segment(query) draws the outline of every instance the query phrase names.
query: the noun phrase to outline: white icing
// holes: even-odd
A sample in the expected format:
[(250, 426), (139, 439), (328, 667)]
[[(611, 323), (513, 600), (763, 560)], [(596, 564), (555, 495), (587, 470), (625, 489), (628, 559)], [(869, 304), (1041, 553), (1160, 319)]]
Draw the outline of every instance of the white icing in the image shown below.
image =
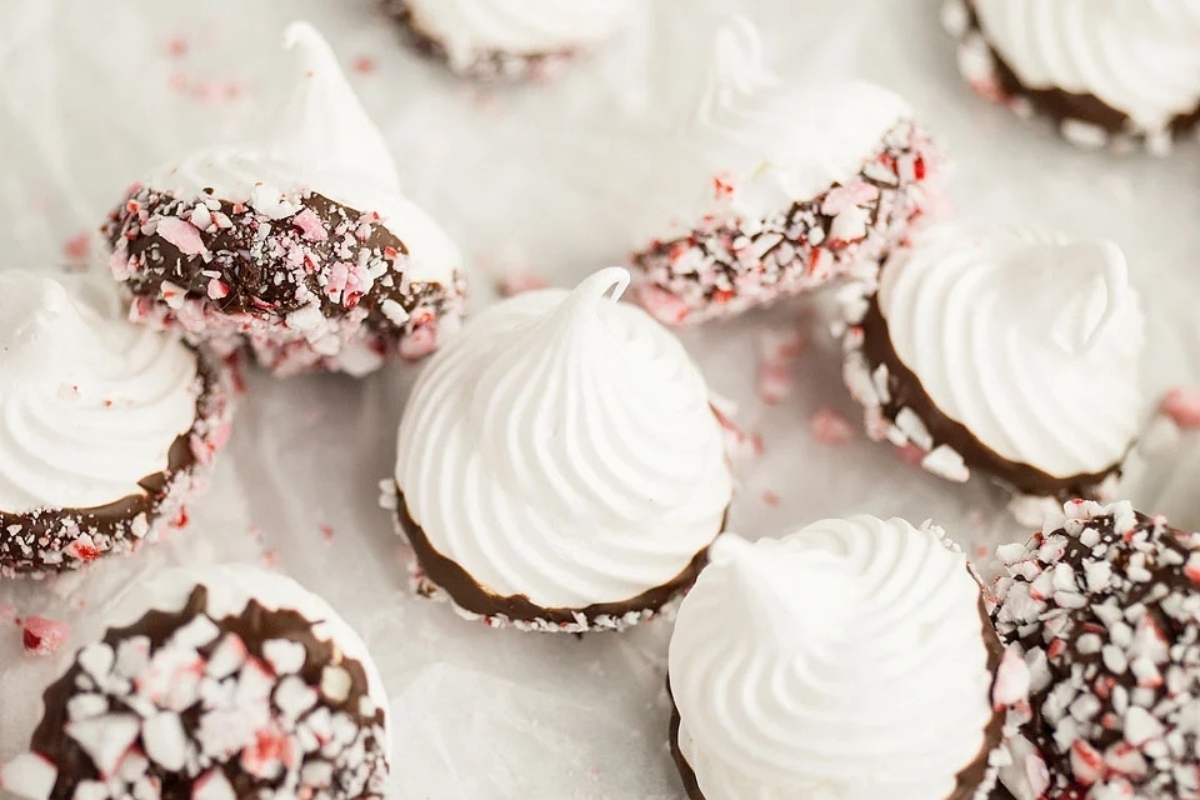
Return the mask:
[(1139, 130), (1154, 132), (1166, 129), (1173, 118), (1194, 111), (1200, 104), (1200, 0), (977, 0), (973, 1), (986, 39), (1026, 86), (1036, 89), (1058, 88), (1076, 94), (1089, 94), (1129, 116)]
[(413, 13), (413, 25), (444, 45), (452, 67), (466, 69), (480, 57), (496, 51), (516, 55), (532, 55), (574, 50), (595, 45), (610, 37), (633, 18), (644, 0), (484, 0), (405, 0)]
[(151, 610), (173, 613), (182, 611), (196, 586), (202, 585), (209, 589), (206, 614), (216, 620), (240, 614), (252, 599), (269, 611), (292, 610), (314, 623), (311, 633), (316, 640), (335, 644), (345, 657), (362, 665), (367, 676), (368, 694), (377, 707), (384, 711), (386, 736), (385, 751), (390, 750), (389, 706), (382, 678), (363, 640), (328, 603), (287, 576), (250, 565), (205, 565), (171, 568), (150, 580), (131, 583), (106, 616), (106, 624), (109, 629), (131, 626)]
[(259, 141), (204, 149), (157, 170), (145, 183), (152, 188), (169, 191), (182, 198), (193, 198), (210, 188), (220, 200), (243, 203), (270, 217), (283, 218), (300, 210), (294, 199), (295, 192), (310, 190), (357, 211), (378, 213), (385, 227), (403, 241), (409, 252), (406, 274), (410, 280), (447, 282), (462, 261), (456, 247), (435, 222), (402, 194), (395, 164), (382, 134), (368, 116), (347, 81), (329, 45), (310, 24), (295, 21), (284, 32), (284, 45), (299, 50), (296, 62), (298, 81), (289, 101), (279, 111), (266, 117), (270, 122)]
[(47, 508), (92, 508), (145, 492), (138, 481), (167, 469), (169, 450), (177, 437), (188, 432), (197, 420), (197, 357), (176, 336), (154, 332), (128, 323), (116, 286), (102, 276), (60, 276), (11, 270), (0, 272), (0, 510), (19, 514)]
[(717, 534), (733, 491), (720, 435), (703, 377), (678, 340), (639, 308), (615, 302), (630, 280), (626, 270), (611, 267), (594, 274), (573, 291), (545, 290), (525, 293), (495, 305), (473, 319), (428, 365), (411, 397), (400, 427), (396, 477), (412, 516), (438, 552), (458, 563), (488, 590), (501, 595), (524, 594), (543, 607), (570, 608), (626, 600), (675, 578)]
[(1145, 324), (1121, 249), (1109, 242), (1072, 242), (1062, 236), (1019, 229), (986, 230), (946, 225), (920, 233), (912, 248), (891, 258), (884, 267), (878, 299), (895, 351), (942, 413), (964, 425), (985, 445), (1009, 461), (1026, 464), (1058, 478), (1103, 472), (1121, 461), (1139, 429), (1142, 407), (1138, 376)]
[[(662, 196), (651, 202), (657, 206), (645, 235), (663, 238), (688, 232), (710, 213), (757, 221), (786, 212), (794, 203), (814, 199), (837, 184), (852, 179), (881, 147), (885, 133), (913, 114), (904, 99), (880, 86), (860, 81), (835, 81), (803, 86), (789, 85), (765, 66), (758, 30), (747, 20), (739, 15), (725, 20), (716, 32), (708, 71), (674, 76), (670, 96), (683, 95), (685, 106), (676, 124), (667, 132), (670, 142), (668, 167), (677, 173), (655, 188)], [(719, 199), (714, 186), (715, 176), (733, 187), (733, 194)]]
[(731, 535), (721, 536), (710, 551), (712, 562), (681, 605), (669, 651), (670, 687), (682, 720), (678, 743), (707, 800), (942, 800), (953, 793), (957, 774), (978, 758), (992, 713), (989, 694), (992, 683), (979, 608), (980, 591), (961, 553), (950, 549), (938, 528), (918, 530), (903, 520), (859, 516), (818, 522), (791, 535), (750, 544)]

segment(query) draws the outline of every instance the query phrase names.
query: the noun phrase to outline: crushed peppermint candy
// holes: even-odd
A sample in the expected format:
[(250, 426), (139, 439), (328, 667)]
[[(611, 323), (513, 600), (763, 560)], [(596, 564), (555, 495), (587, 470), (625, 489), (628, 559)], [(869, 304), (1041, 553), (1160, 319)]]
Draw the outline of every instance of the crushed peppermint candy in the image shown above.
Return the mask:
[(247, 203), (233, 203), (203, 192), (199, 197), (182, 197), (136, 184), (110, 215), (103, 232), (112, 249), (108, 268), (133, 296), (131, 319), (160, 329), (181, 329), (190, 342), (206, 344), (223, 357), (247, 347), (263, 365), (280, 376), (327, 368), (361, 376), (380, 367), (389, 354), (417, 360), (435, 349), (443, 336), (456, 330), (465, 311), (466, 277), (452, 264), (447, 282), (410, 280), (410, 252), (374, 212), (359, 212), (311, 191), (282, 191), (260, 183)]
[[(900, 122), (882, 138), (877, 152), (865, 155), (860, 174), (814, 198), (802, 200), (766, 219), (742, 219), (726, 209), (736, 191), (716, 191), (717, 212), (709, 215), (687, 234), (673, 239), (652, 241), (629, 259), (639, 276), (638, 300), (659, 320), (671, 325), (733, 316), (752, 308), (818, 288), (840, 277), (872, 272), (890, 249), (908, 235), (913, 224), (923, 216), (934, 166), (941, 162), (927, 134), (911, 120)], [(724, 188), (729, 182), (722, 177), (714, 184)]]
[(25, 618), (22, 632), (24, 651), (32, 655), (41, 656), (50, 655), (58, 651), (70, 635), (70, 626), (65, 623), (37, 615), (31, 615)]
[(1200, 797), (1200, 586), (1200, 534), (1172, 529), (1165, 520), (1136, 513), (1127, 501), (1107, 506), (1079, 499), (1046, 518), (1042, 529), (1024, 545), (1009, 545), (997, 550), (1007, 573), (997, 582), (993, 620), (1010, 649), (1001, 673), (1008, 678), (996, 691), (996, 700), (1010, 706), (1009, 723), (1018, 734), (1010, 746), (1015, 764), (1000, 774), (1015, 795), (1040, 786), (1045, 800), (1109, 800), (1114, 797), (1159, 800)]
[(45, 692), (46, 712), (32, 739), (30, 751), (0, 769), (2, 784), (22, 797), (44, 799), (50, 796), (102, 800), (156, 798), (164, 796), (213, 799), (302, 797), (314, 800), (381, 798), (388, 769), (386, 710), (375, 704), (365, 666), (346, 657), (337, 643), (325, 639), (317, 623), (290, 609), (271, 610), (251, 599), (239, 613), (222, 619), (209, 615), (209, 589), (200, 584), (180, 612), (150, 611), (128, 628), (108, 630), (103, 640), (81, 649), (68, 671)]

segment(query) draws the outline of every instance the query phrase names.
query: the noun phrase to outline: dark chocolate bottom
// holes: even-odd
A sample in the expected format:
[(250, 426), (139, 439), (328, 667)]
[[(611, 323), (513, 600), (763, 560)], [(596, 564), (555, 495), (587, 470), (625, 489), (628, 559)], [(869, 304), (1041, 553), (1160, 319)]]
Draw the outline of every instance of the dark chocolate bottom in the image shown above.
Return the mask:
[[(458, 563), (442, 555), (433, 547), (424, 531), (411, 517), (402, 492), (397, 485), (396, 511), (399, 528), (409, 541), (421, 571), (421, 581), (444, 591), (459, 610), (473, 617), (483, 618), (495, 626), (510, 626), (543, 632), (574, 632), (620, 630), (650, 618), (693, 585), (707, 561), (707, 548), (699, 552), (680, 574), (666, 583), (624, 601), (593, 604), (582, 608), (549, 608), (538, 605), (523, 594), (500, 596), (482, 586)], [(714, 532), (714, 539), (724, 528), (724, 519), (719, 531)]]
[(198, 380), (200, 385), (196, 406), (196, 421), (190, 430), (176, 438), (169, 451), (167, 469), (141, 480), (142, 492), (100, 507), (86, 508), (47, 509), (26, 514), (0, 512), (0, 576), (41, 577), (80, 568), (101, 556), (133, 551), (142, 541), (151, 539), (163, 524), (183, 525), (187, 519), (185, 504), (206, 489), (208, 467), (229, 438), (233, 399), (233, 389), (228, 368), (206, 349), (198, 352)]
[(1034, 113), (1052, 121), (1063, 136), (1073, 143), (1085, 147), (1113, 147), (1119, 149), (1136, 145), (1144, 146), (1152, 152), (1162, 153), (1170, 149), (1172, 140), (1186, 137), (1200, 126), (1200, 97), (1195, 110), (1175, 117), (1164, 131), (1149, 131), (1139, 129), (1128, 114), (1112, 107), (1094, 95), (1073, 93), (1059, 88), (1037, 89), (1024, 85), (1014, 70), (990, 43), (975, 10), (973, 0), (950, 0), (960, 6), (967, 19), (966, 30), (960, 34), (960, 48), (974, 57), (978, 48), (985, 48), (990, 57), (991, 71), (987, 76), (965, 75), (976, 91), (988, 98), (998, 100), (1026, 114)]
[[(856, 399), (866, 407), (866, 429), (873, 440), (886, 439), (899, 446), (913, 446), (922, 454), (922, 467), (949, 480), (965, 481), (974, 468), (991, 476), (1018, 495), (1011, 509), (1022, 520), (1037, 524), (1047, 508), (1075, 498), (1107, 500), (1121, 472), (1121, 462), (1099, 472), (1061, 477), (1052, 476), (1031, 465), (1008, 460), (984, 444), (965, 426), (942, 412), (923, 388), (919, 379), (902, 361), (893, 346), (886, 321), (872, 295), (860, 320), (852, 320), (846, 335), (846, 381)], [(886, 395), (875, 388), (881, 379), (879, 370), (886, 371)], [(917, 420), (919, 430), (914, 430), (913, 417)]]
[(395, 19), (410, 47), (422, 55), (444, 64), (454, 72), (462, 76), (478, 80), (510, 81), (539, 80), (551, 77), (576, 55), (574, 50), (566, 50), (535, 53), (516, 53), (497, 50), (478, 52), (469, 64), (462, 65), (454, 64), (443, 42), (422, 29), (412, 9), (405, 0), (380, 0), (381, 7), (386, 13)]

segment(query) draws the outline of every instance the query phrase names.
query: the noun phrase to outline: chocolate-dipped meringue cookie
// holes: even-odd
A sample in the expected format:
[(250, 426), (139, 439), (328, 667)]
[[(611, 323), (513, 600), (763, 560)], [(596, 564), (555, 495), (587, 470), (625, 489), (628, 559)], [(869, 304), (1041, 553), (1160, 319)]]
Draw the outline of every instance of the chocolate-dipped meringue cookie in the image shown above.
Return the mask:
[(63, 275), (12, 270), (0, 272), (0, 574), (40, 576), (75, 569), (103, 555), (127, 552), (183, 516), (184, 506), (207, 488), (207, 479), (215, 454), (228, 440), (232, 395), (225, 364), (207, 353), (189, 348), (175, 335), (150, 331), (130, 323), (116, 286), (103, 275)]
[(1001, 660), (1000, 643), (985, 612), (980, 587), (965, 558), (935, 526), (916, 529), (902, 520), (861, 516), (818, 522), (788, 536), (751, 543), (726, 534), (710, 548), (711, 562), (681, 605), (669, 651), (670, 689), (675, 708), (671, 733), (674, 756), (691, 800), (878, 800), (969, 800), (986, 797), (996, 780), (993, 756), (1001, 737), (1003, 714), (992, 709), (992, 685)]
[(580, 52), (598, 45), (615, 34), (633, 19), (641, 4), (638, 0), (381, 0), (383, 6), (397, 21), (411, 43), (418, 51), (444, 62), (457, 74), (479, 79), (519, 79), (548, 76)]
[(1029, 230), (941, 225), (925, 230), (887, 260), (880, 274), (878, 291), (848, 300), (845, 379), (853, 395), (866, 406), (866, 427), (872, 438), (917, 450), (926, 469), (952, 481), (965, 481), (974, 469), (998, 479), (1018, 495), (1011, 509), (1032, 525), (1067, 498), (1110, 498), (1121, 465), (1139, 430), (1144, 405), (1138, 377), (1145, 325), (1121, 249), (1109, 242), (1074, 242), (1062, 236)]
[(1010, 743), (1013, 764), (1000, 770), (1000, 780), (1017, 800), (1104, 800), (1121, 797), (1158, 800), (1200, 797), (1200, 588), (1200, 534), (1175, 530), (1165, 520), (1136, 513), (1127, 501), (1108, 506), (1076, 500), (1048, 518), (1028, 543), (1003, 546), (997, 553), (1008, 572), (996, 586), (995, 623), (1001, 638), (1022, 656), (1030, 696), (1010, 711), (1010, 722), (1020, 730)]
[(1067, 140), (1087, 148), (1143, 144), (1157, 154), (1169, 151), (1173, 139), (1194, 130), (1200, 118), (1200, 2), (1186, 0), (949, 0), (943, 13), (947, 27), (959, 40), (959, 68), (980, 95), (1007, 103), (1023, 116), (1038, 114), (1052, 120)]
[(442, 589), (464, 615), (533, 630), (574, 631), (621, 628), (651, 616), (694, 581), (709, 544), (721, 530), (733, 488), (720, 432), (703, 377), (678, 340), (639, 308), (616, 302), (630, 281), (624, 268), (606, 268), (569, 291), (553, 289), (525, 293), (499, 303), (477, 316), (428, 366), (410, 398), (400, 427), (395, 477), (398, 518), (413, 547), (424, 590)]
[(417, 359), (435, 349), (443, 333), (457, 328), (463, 309), (465, 287), (458, 250), (437, 224), (402, 194), (387, 145), (351, 90), (329, 46), (310, 25), (294, 22), (285, 32), (285, 45), (298, 49), (297, 86), (281, 111), (269, 117), (272, 126), (258, 142), (205, 149), (164, 167), (130, 190), (128, 197), (112, 212), (104, 230), (114, 249), (110, 263), (113, 274), (134, 296), (134, 318), (154, 325), (181, 328), (192, 341), (204, 341), (225, 352), (247, 344), (263, 365), (280, 376), (324, 368), (360, 375), (378, 368), (389, 354)]
[(717, 29), (710, 71), (679, 78), (686, 88), (672, 90), (671, 97), (684, 96), (679, 124), (665, 133), (662, 155), (655, 164), (663, 176), (646, 202), (632, 263), (638, 269), (640, 301), (660, 320), (671, 324), (731, 316), (826, 284), (856, 270), (874, 270), (887, 250), (907, 233), (926, 207), (928, 186), (940, 161), (906, 101), (885, 88), (862, 82), (841, 81), (815, 86), (791, 86), (766, 68), (756, 27), (736, 16)]
[(108, 628), (101, 640), (81, 648), (63, 675), (45, 692), (43, 716), (27, 751), (0, 770), (4, 788), (30, 800), (149, 798), (211, 800), (303, 797), (330, 800), (382, 798), (389, 757), (388, 705), (380, 677), (360, 637), (323, 601), (286, 577), (247, 566), (169, 569), (151, 581), (134, 586), (107, 618)]

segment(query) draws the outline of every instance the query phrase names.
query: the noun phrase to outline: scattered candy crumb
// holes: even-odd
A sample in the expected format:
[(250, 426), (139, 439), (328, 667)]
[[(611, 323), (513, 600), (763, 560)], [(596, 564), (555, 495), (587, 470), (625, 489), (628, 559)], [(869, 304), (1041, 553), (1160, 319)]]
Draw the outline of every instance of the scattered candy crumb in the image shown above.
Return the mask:
[(187, 55), (189, 51), (189, 44), (185, 37), (181, 36), (171, 36), (164, 42), (163, 49), (166, 55), (173, 58), (181, 58)]
[(363, 75), (370, 75), (375, 73), (377, 69), (377, 65), (374, 59), (369, 56), (359, 56), (352, 61), (351, 66), (353, 72)]
[(70, 634), (70, 628), (67, 624), (36, 615), (31, 615), (25, 619), (23, 630), (23, 643), (26, 653), (37, 656), (46, 656), (57, 652), (62, 646)]
[(1172, 419), (1180, 428), (1190, 430), (1200, 429), (1200, 389), (1176, 388), (1166, 394), (1161, 404), (1161, 411)]
[(773, 491), (767, 490), (762, 493), (762, 499), (765, 504), (772, 507), (776, 507), (780, 504), (781, 498)]
[(835, 446), (845, 444), (853, 438), (854, 432), (854, 427), (846, 417), (840, 413), (831, 409), (823, 408), (814, 413), (810, 421), (812, 431), (815, 438), (822, 444)]
[(91, 246), (91, 234), (87, 230), (76, 234), (68, 239), (64, 245), (64, 254), (71, 262), (81, 262), (86, 260), (90, 252)]

